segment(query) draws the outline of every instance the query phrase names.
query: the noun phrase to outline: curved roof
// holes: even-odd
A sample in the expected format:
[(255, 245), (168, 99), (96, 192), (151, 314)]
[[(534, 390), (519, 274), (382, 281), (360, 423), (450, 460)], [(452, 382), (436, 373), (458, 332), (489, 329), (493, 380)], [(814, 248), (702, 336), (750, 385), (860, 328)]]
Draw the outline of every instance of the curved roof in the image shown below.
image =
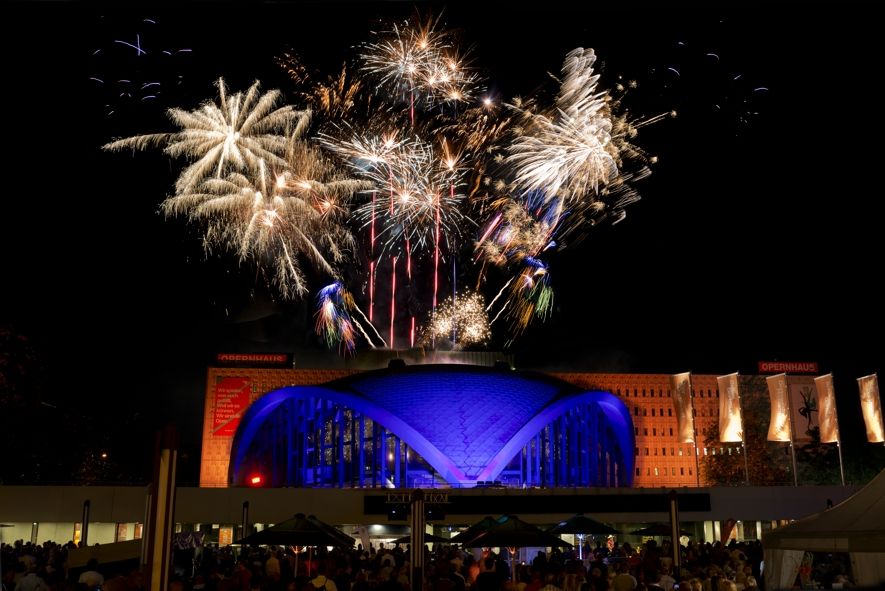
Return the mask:
[(621, 444), (625, 473), (632, 474), (632, 420), (622, 402), (608, 393), (583, 391), (568, 383), (542, 374), (466, 365), (419, 365), (361, 373), (318, 386), (291, 386), (269, 393), (254, 403), (243, 418), (234, 441), (233, 468), (241, 465), (252, 439), (266, 416), (284, 401), (293, 398), (313, 397), (332, 400), (364, 414), (401, 438), (449, 482), (464, 482), (494, 479), (518, 451), (540, 430), (567, 410), (583, 402), (597, 402)]

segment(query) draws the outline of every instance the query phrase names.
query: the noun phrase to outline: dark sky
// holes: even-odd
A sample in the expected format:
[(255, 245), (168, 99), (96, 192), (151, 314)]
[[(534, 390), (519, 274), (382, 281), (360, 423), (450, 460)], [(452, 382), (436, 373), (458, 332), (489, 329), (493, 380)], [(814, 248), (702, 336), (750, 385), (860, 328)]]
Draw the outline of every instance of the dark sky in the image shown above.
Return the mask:
[[(416, 6), (442, 14), (442, 22), (458, 30), (493, 92), (504, 99), (530, 94), (559, 69), (564, 53), (577, 46), (593, 47), (599, 53), (603, 87), (625, 79), (639, 82), (624, 102), (638, 116), (676, 110), (679, 116), (642, 130), (636, 143), (660, 159), (622, 224), (599, 229), (579, 246), (551, 258), (557, 306), (549, 322), (532, 328), (513, 348), (520, 365), (641, 372), (754, 373), (757, 360), (815, 361), (836, 375), (841, 404), (858, 415), (854, 378), (883, 369), (879, 189), (881, 118), (882, 7), (872, 3), (737, 3), (702, 9), (659, 4), (544, 2), (528, 8), (502, 2), (484, 3), (483, 8), (425, 3), (329, 2), (184, 2), (174, 11), (141, 4), (125, 13), (72, 2), (18, 2), (5, 9), (3, 43), (6, 114), (5, 189), (0, 211), (2, 287), (0, 320), (28, 336), (41, 356), (44, 400), (81, 410), (88, 423), (138, 423), (140, 438), (170, 417), (179, 422), (192, 455), (198, 449), (204, 368), (216, 350), (318, 350), (304, 306), (274, 303), (250, 271), (228, 260), (205, 260), (195, 235), (181, 223), (164, 220), (156, 211), (173, 184), (178, 166), (156, 152), (129, 157), (103, 153), (99, 146), (115, 137), (170, 129), (162, 110), (170, 105), (191, 108), (215, 93), (212, 81), (222, 74), (236, 90), (259, 78), (265, 88), (292, 89), (272, 58), (290, 46), (315, 68), (331, 73), (368, 37), (378, 18), (407, 18)], [(89, 76), (163, 80), (163, 95), (151, 104), (121, 99), (113, 89), (98, 89)], [(134, 42), (136, 34), (151, 56), (142, 60), (115, 39)], [(156, 51), (190, 49), (160, 61)]]

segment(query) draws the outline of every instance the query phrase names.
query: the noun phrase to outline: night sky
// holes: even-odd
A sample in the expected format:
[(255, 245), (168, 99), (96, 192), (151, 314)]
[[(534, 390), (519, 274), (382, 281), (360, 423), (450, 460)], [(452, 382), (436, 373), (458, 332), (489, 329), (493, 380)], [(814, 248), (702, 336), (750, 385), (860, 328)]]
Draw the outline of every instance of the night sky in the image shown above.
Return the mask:
[[(140, 467), (154, 429), (171, 418), (183, 432), (185, 480), (196, 480), (205, 368), (217, 351), (296, 351), (296, 358), (327, 356), (311, 332), (312, 312), (303, 305), (280, 303), (251, 270), (226, 257), (206, 261), (197, 235), (180, 220), (164, 220), (157, 207), (171, 191), (179, 165), (156, 151), (127, 155), (103, 153), (99, 146), (117, 137), (171, 130), (163, 110), (176, 105), (190, 110), (216, 93), (211, 83), (221, 75), (235, 91), (260, 78), (263, 88), (293, 89), (273, 57), (292, 48), (314, 69), (333, 74), (378, 27), (378, 19), (407, 18), (418, 7), (457, 31), (494, 95), (506, 100), (549, 86), (548, 72), (558, 72), (565, 54), (578, 45), (597, 49), (603, 87), (636, 80), (623, 103), (638, 117), (675, 110), (679, 116), (643, 129), (635, 142), (659, 159), (652, 176), (638, 185), (642, 198), (619, 225), (595, 229), (583, 243), (550, 258), (557, 307), (548, 323), (532, 327), (513, 347), (519, 366), (627, 372), (755, 373), (758, 360), (814, 361), (835, 374), (846, 445), (862, 445), (855, 378), (882, 370), (880, 171), (881, 104), (881, 5), (836, 3), (788, 4), (737, 3), (704, 9), (659, 4), (543, 2), (529, 9), (492, 1), (479, 8), (416, 2), (292, 2), (185, 2), (177, 12), (145, 6), (125, 13), (72, 2), (18, 2), (5, 9), (4, 29), (5, 177), (0, 223), (0, 322), (28, 339), (38, 356), (39, 396), (45, 410), (83, 421), (83, 441), (110, 449)], [(119, 79), (161, 81), (157, 99), (120, 97)], [(142, 46), (147, 56), (116, 40)]]

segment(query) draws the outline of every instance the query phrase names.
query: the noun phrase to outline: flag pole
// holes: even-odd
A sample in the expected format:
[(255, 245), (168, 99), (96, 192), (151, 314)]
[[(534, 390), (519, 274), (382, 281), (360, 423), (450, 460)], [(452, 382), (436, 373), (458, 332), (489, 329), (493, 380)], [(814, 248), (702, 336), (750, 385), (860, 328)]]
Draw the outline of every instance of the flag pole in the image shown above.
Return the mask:
[(787, 377), (785, 373), (787, 407), (787, 411), (790, 427), (790, 439), (789, 444), (791, 455), (794, 486), (798, 486), (798, 477), (797, 464), (794, 440), (794, 431), (795, 429), (792, 408), (792, 396), (789, 389), (788, 375)]
[(842, 486), (845, 486), (845, 478), (843, 462), (842, 454), (841, 449), (841, 441), (837, 439), (836, 444), (838, 455), (840, 472), (841, 482)]
[(691, 380), (691, 372), (689, 372), (689, 383), (688, 385), (689, 397), (691, 408), (692, 427), (694, 442), (694, 451), (696, 483), (697, 488), (700, 488), (699, 467), (698, 435), (695, 418), (694, 393)]
[(735, 375), (735, 381), (737, 388), (738, 408), (741, 431), (741, 441), (744, 459), (745, 475), (745, 484), (750, 485), (748, 463), (748, 458), (746, 442), (746, 431), (744, 427), (743, 410), (742, 411), (739, 379), (739, 375)]

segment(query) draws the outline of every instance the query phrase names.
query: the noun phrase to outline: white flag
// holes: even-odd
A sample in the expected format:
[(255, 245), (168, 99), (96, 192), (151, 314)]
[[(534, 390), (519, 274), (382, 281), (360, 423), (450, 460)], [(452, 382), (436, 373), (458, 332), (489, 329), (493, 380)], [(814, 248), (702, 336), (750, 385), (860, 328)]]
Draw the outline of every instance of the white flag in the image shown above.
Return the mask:
[(677, 420), (677, 442), (682, 443), (692, 443), (695, 441), (694, 432), (693, 408), (691, 398), (690, 372), (670, 375), (670, 383), (671, 395)]
[(738, 372), (724, 376), (717, 377), (719, 389), (719, 429), (721, 442), (743, 442), (743, 431), (738, 380)]
[(834, 390), (832, 373), (814, 378), (819, 408), (820, 440), (823, 443), (838, 443), (840, 439), (835, 395)]
[(875, 443), (885, 442), (882, 412), (876, 373), (858, 379), (863, 417), (866, 427), (868, 442)]
[(787, 386), (787, 378), (786, 373), (766, 377), (768, 387), (770, 399), (770, 421), (767, 439), (771, 441), (777, 441), (788, 442), (792, 441), (792, 432), (790, 420), (790, 411), (789, 394)]

